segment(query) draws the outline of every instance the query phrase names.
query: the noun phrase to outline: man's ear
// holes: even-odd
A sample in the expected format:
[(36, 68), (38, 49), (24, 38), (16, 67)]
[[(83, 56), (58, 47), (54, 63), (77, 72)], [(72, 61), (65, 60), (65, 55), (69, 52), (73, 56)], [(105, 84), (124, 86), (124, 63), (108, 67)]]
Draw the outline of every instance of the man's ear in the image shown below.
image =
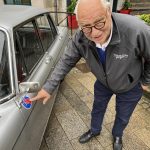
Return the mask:
[(107, 2), (107, 8), (109, 13), (111, 13), (112, 12), (111, 7), (111, 6), (110, 2)]
[(79, 30), (82, 30), (80, 26), (79, 25)]

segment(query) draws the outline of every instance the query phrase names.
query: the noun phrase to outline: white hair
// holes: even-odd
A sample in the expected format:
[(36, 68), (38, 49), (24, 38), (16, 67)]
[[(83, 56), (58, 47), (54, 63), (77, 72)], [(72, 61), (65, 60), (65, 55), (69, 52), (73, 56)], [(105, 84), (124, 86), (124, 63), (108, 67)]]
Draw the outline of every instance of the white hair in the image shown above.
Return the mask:
[[(104, 5), (105, 6), (107, 7), (105, 8), (110, 8), (111, 5), (109, 4), (111, 3), (106, 0), (100, 0), (100, 3), (101, 1)], [(78, 14), (77, 16), (78, 10), (78, 6), (81, 0), (78, 0), (76, 5), (74, 13), (76, 14), (76, 18), (78, 22)]]

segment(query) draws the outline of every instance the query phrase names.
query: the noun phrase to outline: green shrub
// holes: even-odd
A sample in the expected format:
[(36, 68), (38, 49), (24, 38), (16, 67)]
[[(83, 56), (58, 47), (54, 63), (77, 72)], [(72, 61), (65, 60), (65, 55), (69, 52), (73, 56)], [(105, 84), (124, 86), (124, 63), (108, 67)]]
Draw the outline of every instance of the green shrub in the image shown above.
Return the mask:
[(123, 4), (122, 5), (122, 9), (126, 9), (125, 10), (129, 9), (132, 5), (128, 0), (125, 0)]
[(67, 8), (67, 12), (74, 13), (75, 8), (76, 6), (77, 0), (71, 0), (71, 2), (69, 6)]
[(150, 14), (141, 14), (143, 15), (139, 15), (139, 18), (146, 22), (149, 26), (150, 24)]

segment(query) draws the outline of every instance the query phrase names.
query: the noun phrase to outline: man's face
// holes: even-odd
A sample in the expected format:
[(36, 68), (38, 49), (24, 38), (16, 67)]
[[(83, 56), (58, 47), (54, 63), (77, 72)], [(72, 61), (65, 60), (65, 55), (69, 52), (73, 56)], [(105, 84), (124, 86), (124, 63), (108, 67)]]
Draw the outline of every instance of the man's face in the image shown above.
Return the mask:
[(90, 7), (90, 6), (86, 7), (82, 7), (84, 8), (82, 9), (79, 8), (78, 13), (78, 22), (79, 26), (84, 33), (87, 38), (96, 43), (98, 43), (102, 44), (106, 42), (110, 34), (111, 28), (111, 21), (112, 23), (111, 17), (111, 13), (109, 9), (98, 5), (101, 5), (99, 4), (97, 5), (99, 6), (95, 5)]

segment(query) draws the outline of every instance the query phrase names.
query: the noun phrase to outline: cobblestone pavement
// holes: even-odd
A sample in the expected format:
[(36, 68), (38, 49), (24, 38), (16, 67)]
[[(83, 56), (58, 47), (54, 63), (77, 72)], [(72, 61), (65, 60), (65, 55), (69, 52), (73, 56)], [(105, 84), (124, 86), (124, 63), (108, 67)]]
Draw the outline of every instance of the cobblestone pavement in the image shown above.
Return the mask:
[[(95, 81), (95, 77), (93, 76), (91, 72), (86, 71), (83, 59), (77, 66), (78, 70), (75, 66), (72, 70), (65, 78), (60, 87), (52, 113), (46, 130), (40, 150), (112, 150), (112, 138), (111, 131), (115, 115), (115, 94), (112, 98), (110, 102), (107, 110), (105, 116), (103, 124), (103, 128), (100, 136), (98, 136), (90, 141), (89, 143), (85, 144), (80, 144), (78, 141), (79, 136), (83, 133), (88, 130), (90, 123), (90, 115), (92, 107), (93, 99), (93, 86)], [(137, 106), (131, 119), (129, 124), (124, 133), (123, 139), (124, 149), (122, 150), (150, 150), (150, 100), (143, 97)]]

